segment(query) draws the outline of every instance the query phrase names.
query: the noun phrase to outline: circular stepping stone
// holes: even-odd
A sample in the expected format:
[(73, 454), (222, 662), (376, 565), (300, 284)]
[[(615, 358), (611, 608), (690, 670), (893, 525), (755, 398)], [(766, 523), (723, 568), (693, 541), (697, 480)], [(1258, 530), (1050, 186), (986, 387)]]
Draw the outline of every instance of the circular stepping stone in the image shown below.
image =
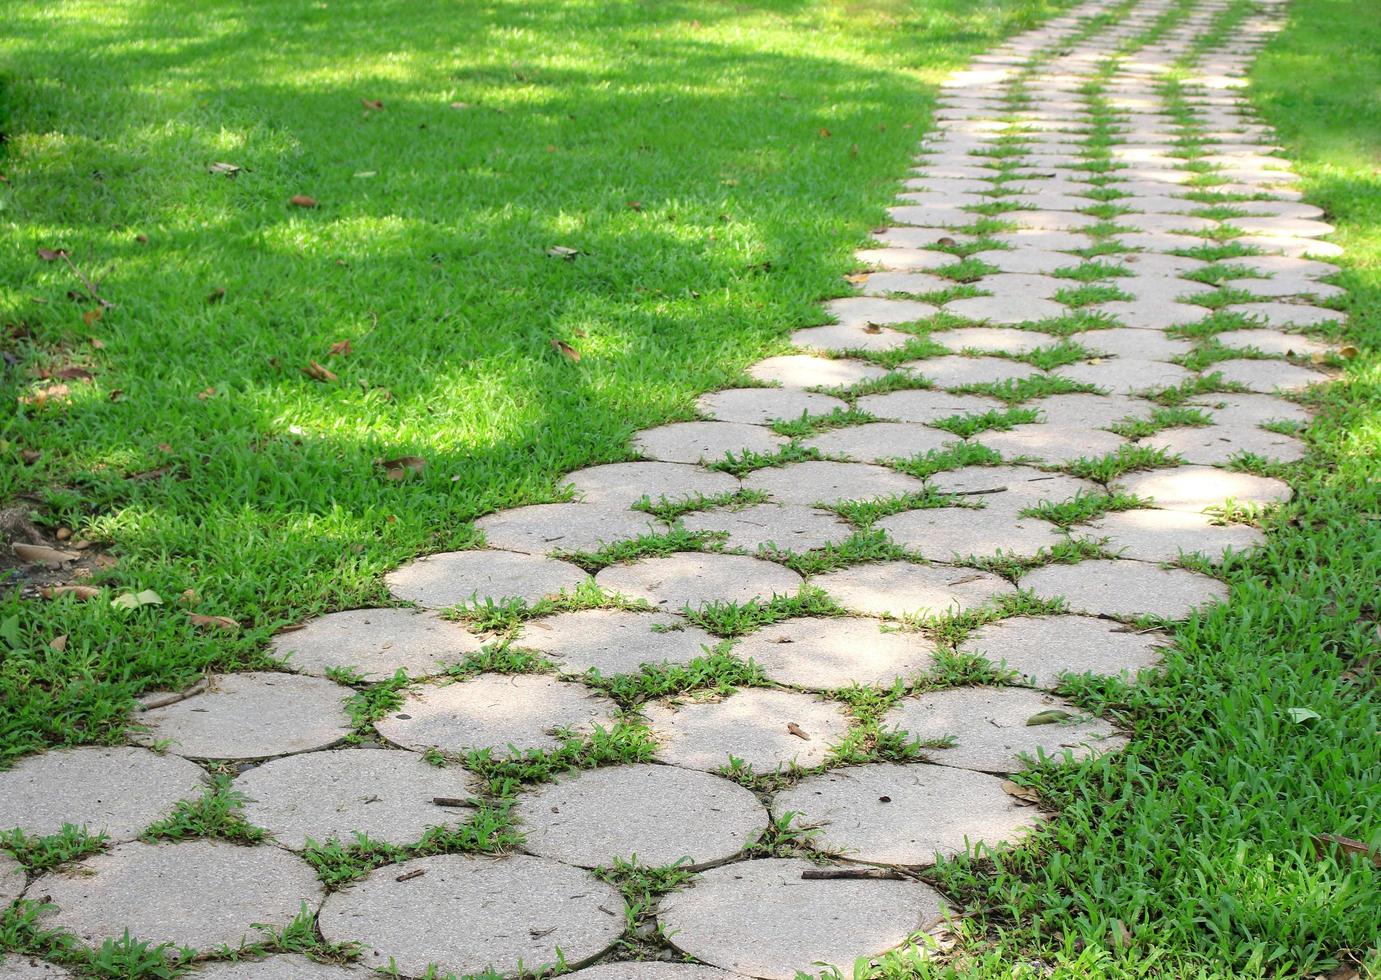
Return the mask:
[(1212, 507), (1220, 507), (1231, 501), (1241, 504), (1267, 505), (1290, 500), (1292, 493), (1290, 485), (1276, 479), (1203, 466), (1183, 466), (1175, 468), (1130, 473), (1118, 479), (1122, 489), (1132, 495), (1152, 499), (1158, 509), (1200, 512)]
[(1262, 425), (1274, 421), (1285, 421), (1307, 424), (1313, 419), (1312, 413), (1305, 407), (1276, 396), (1259, 394), (1235, 394), (1217, 393), (1194, 400), (1191, 404), (1205, 408), (1217, 424), (1232, 426)]
[(217, 760), (266, 758), (330, 747), (349, 734), (352, 725), (343, 704), (353, 693), (351, 689), (323, 678), (271, 672), (250, 672), (212, 676), (205, 691), (175, 703), (143, 711), (136, 722), (142, 728), (131, 737), (142, 745), (167, 744), (168, 751), (187, 758)]
[(948, 253), (919, 248), (905, 247), (892, 247), (861, 250), (855, 253), (856, 260), (863, 264), (885, 270), (920, 271), (940, 268), (960, 262), (959, 256)]
[[(689, 701), (682, 704), (649, 704), (642, 710), (659, 745), (655, 755), (660, 762), (714, 773), (729, 766), (732, 758), (740, 760), (761, 775), (792, 764), (807, 768), (824, 763), (830, 754), (830, 746), (843, 738), (850, 726), (840, 704), (821, 701), (809, 695), (776, 689), (743, 688), (724, 698), (712, 701)], [(807, 737), (794, 733), (793, 726)]]
[(1333, 349), (1330, 345), (1297, 334), (1271, 329), (1244, 329), (1225, 331), (1215, 335), (1216, 341), (1222, 346), (1237, 350), (1254, 349), (1266, 354), (1307, 356), (1326, 353)]
[(1204, 319), (1208, 312), (1204, 307), (1180, 303), (1169, 303), (1152, 299), (1140, 299), (1128, 301), (1115, 301), (1097, 305), (1097, 311), (1110, 316), (1127, 328), (1159, 330), (1196, 323)]
[(556, 503), (521, 507), (488, 515), (475, 522), (475, 527), (484, 533), (486, 545), (491, 548), (534, 555), (545, 555), (557, 552), (593, 552), (613, 543), (665, 532), (665, 526), (648, 514), (631, 511), (607, 504), (575, 503)]
[(947, 431), (907, 422), (874, 422), (831, 430), (805, 440), (804, 445), (827, 455), (854, 461), (869, 462), (881, 462), (892, 459), (905, 459), (942, 449), (959, 439)]
[(438, 673), (480, 649), (483, 642), (459, 625), (411, 608), (352, 609), (315, 618), (299, 629), (277, 635), (271, 643), (270, 655), (285, 660), (287, 668), (301, 673), (323, 676), (333, 669), (350, 669), (371, 682), (392, 678), (400, 668), (414, 678)]
[(954, 352), (973, 350), (1014, 355), (1026, 354), (1044, 345), (1054, 343), (1054, 338), (1041, 332), (1005, 327), (966, 327), (932, 333), (929, 339)]
[(1041, 410), (1047, 425), (1071, 428), (1096, 429), (1106, 428), (1125, 418), (1149, 416), (1156, 405), (1145, 400), (1124, 395), (1067, 394), (1053, 396), (1036, 401), (1033, 405)]
[(715, 462), (727, 457), (753, 453), (773, 455), (789, 441), (764, 427), (733, 422), (681, 422), (640, 431), (633, 437), (633, 448), (642, 455), (657, 461), (686, 463)]
[(1030, 457), (1048, 464), (1066, 464), (1082, 458), (1096, 458), (1117, 451), (1126, 441), (1120, 437), (1102, 430), (1074, 428), (1052, 423), (1017, 426), (1008, 431), (989, 431), (978, 434), (975, 438), (979, 443), (1007, 457)]
[(954, 494), (982, 503), (987, 511), (1001, 510), (1009, 515), (1046, 501), (1061, 502), (1081, 494), (1097, 491), (1096, 485), (1088, 481), (1058, 473), (1047, 473), (1033, 467), (1019, 466), (970, 466), (934, 474), (928, 478), (927, 485), (943, 493)]
[(1333, 264), (1305, 258), (1274, 255), (1255, 255), (1235, 258), (1231, 261), (1234, 266), (1239, 266), (1252, 270), (1257, 274), (1298, 276), (1312, 278), (1324, 278), (1338, 273), (1340, 268)]
[(932, 561), (947, 562), (972, 556), (986, 557), (1001, 553), (1008, 556), (1027, 557), (1035, 555), (1040, 549), (1053, 547), (1064, 539), (1053, 526), (1039, 519), (1019, 517), (1004, 509), (979, 509), (949, 507), (921, 509), (903, 512), (878, 521), (875, 526), (883, 530), (898, 544)]
[(1054, 564), (1033, 570), (1020, 580), (1020, 587), (1046, 599), (1064, 597), (1073, 612), (1124, 618), (1151, 615), (1172, 620), (1184, 619), (1196, 610), (1215, 601), (1225, 601), (1228, 595), (1228, 586), (1208, 576), (1182, 569), (1163, 569), (1143, 562), (1105, 559), (1085, 561), (1074, 564)]
[(562, 740), (555, 732), (566, 728), (585, 734), (597, 726), (609, 729), (616, 723), (617, 705), (580, 684), (561, 681), (546, 675), (514, 675), (486, 673), (452, 685), (429, 685), (410, 692), (400, 707), (375, 723), (376, 731), (389, 742), (418, 752), (436, 748), (454, 754), (490, 749), (495, 757), (520, 755), (531, 750), (549, 751), (560, 747)]
[(842, 326), (854, 327), (885, 326), (915, 322), (935, 315), (938, 311), (934, 305), (912, 300), (890, 299), (858, 296), (831, 300), (824, 304), (826, 313), (831, 316)]
[(795, 595), (804, 582), (798, 574), (780, 565), (747, 556), (686, 552), (607, 567), (596, 576), (596, 582), (604, 591), (647, 600), (667, 611), (679, 611), (687, 607), (695, 609), (714, 603), (747, 603), (755, 600), (765, 602), (777, 595)]
[(934, 643), (920, 633), (886, 629), (874, 619), (846, 617), (826, 618), (801, 617), (782, 621), (765, 627), (739, 641), (732, 651), (740, 659), (754, 661), (776, 682), (814, 690), (830, 690), (854, 685), (891, 685), (895, 680), (921, 673), (930, 667), (935, 650)]
[(1213, 561), (1222, 560), (1228, 552), (1240, 553), (1263, 544), (1266, 536), (1256, 528), (1241, 524), (1213, 524), (1207, 515), (1180, 511), (1162, 510), (1130, 510), (1106, 515), (1098, 521), (1077, 530), (1090, 537), (1107, 539), (1105, 547), (1120, 557), (1158, 563), (1175, 561), (1183, 554), (1201, 554)]
[(836, 504), (844, 501), (883, 498), (919, 492), (925, 488), (922, 481), (880, 466), (866, 464), (825, 461), (808, 461), (777, 467), (765, 467), (750, 473), (744, 482), (744, 488), (765, 491), (779, 502), (809, 506), (817, 504)]
[(376, 970), (394, 966), (404, 976), (419, 977), (435, 964), (437, 974), (478, 975), (491, 970), (502, 976), (542, 972), (561, 962), (575, 968), (603, 954), (621, 935), (625, 926), (624, 903), (617, 889), (584, 871), (544, 858), (516, 854), (500, 858), (451, 854), (422, 858), (378, 868), (363, 880), (329, 896), (318, 917), (320, 931), (329, 943), (362, 942), (362, 965)]
[(943, 904), (940, 895), (923, 884), (908, 881), (806, 880), (802, 874), (817, 867), (802, 859), (764, 859), (725, 865), (701, 874), (690, 887), (663, 897), (657, 919), (672, 944), (684, 953), (724, 969), (766, 980), (793, 980), (801, 972), (814, 976), (826, 966), (836, 967), (847, 976), (858, 958), (869, 958), (900, 945), (942, 915)]
[(368, 972), (348, 966), (318, 963), (300, 954), (279, 954), (256, 960), (225, 961), (209, 963), (203, 968), (190, 975), (198, 980), (350, 980), (355, 977), (361, 980), (370, 976)]
[(28, 836), (40, 837), (60, 834), (67, 823), (84, 829), (91, 835), (104, 833), (114, 843), (138, 837), (148, 826), (169, 815), (180, 801), (200, 798), (207, 784), (202, 768), (177, 756), (160, 755), (141, 748), (123, 747), (87, 747), (52, 751), (23, 758), (13, 768), (0, 772), (0, 832), (18, 829)]
[(841, 358), (828, 358), (809, 355), (785, 355), (766, 359), (748, 367), (748, 374), (759, 381), (776, 382), (788, 388), (829, 388), (854, 385), (859, 382), (887, 376), (888, 370), (867, 362)]
[(279, 848), (267, 846), (247, 847), (214, 840), (196, 840), (173, 843), (128, 842), (36, 879), (27, 892), (34, 899), (45, 896), (57, 909), (43, 920), (46, 927), (68, 930), (85, 946), (100, 947), (106, 938), (119, 939), (126, 933), (154, 944), (167, 943), (209, 952), (223, 945), (233, 948), (264, 940), (266, 929), (285, 927), (298, 916), (304, 903), (309, 910), (318, 907), (324, 892), (312, 868), (299, 858)]
[(655, 504), (662, 500), (673, 501), (730, 493), (738, 489), (739, 481), (730, 475), (684, 464), (652, 462), (603, 464), (572, 472), (565, 479), (585, 501), (626, 507), (644, 498)]
[(1083, 263), (1079, 257), (1057, 251), (1028, 248), (986, 250), (975, 253), (972, 257), (996, 268), (1003, 273), (1028, 274), (1049, 274), (1065, 268), (1073, 268)]
[(737, 784), (714, 775), (671, 766), (645, 764), (606, 767), (577, 773), (540, 787), (520, 799), (514, 810), (525, 836), (524, 848), (530, 853), (580, 867), (612, 866), (617, 860), (654, 868), (677, 864), (691, 871), (734, 857), (765, 830), (769, 822), (767, 811), (752, 792)]
[(1003, 404), (997, 399), (980, 395), (954, 394), (943, 391), (923, 389), (898, 391), (885, 394), (865, 396), (857, 400), (857, 407), (881, 418), (914, 423), (929, 423), (955, 416), (978, 414), (1003, 408)]
[(6, 908), (22, 894), (26, 885), (26, 875), (24, 869), (19, 863), (8, 851), (0, 850), (0, 909)]
[(727, 532), (726, 547), (754, 551), (800, 552), (842, 542), (852, 536), (853, 528), (831, 512), (790, 504), (765, 503), (739, 510), (711, 510), (689, 513), (680, 520), (688, 531)]
[(21, 954), (13, 954), (0, 957), (0, 977), (4, 980), (66, 980), (75, 976), (64, 968), (43, 961), (34, 957)]
[(579, 972), (579, 980), (733, 980), (734, 975), (713, 967), (694, 964), (657, 961), (617, 961), (589, 967)]
[(790, 340), (793, 345), (801, 348), (825, 351), (855, 351), (878, 352), (896, 349), (904, 346), (913, 339), (913, 335), (885, 327), (862, 327), (834, 324), (800, 329), (792, 333)]
[(1135, 630), (1112, 621), (1082, 616), (1045, 616), (1041, 617), (1013, 617), (985, 625), (968, 636), (960, 646), (961, 652), (979, 654), (995, 665), (1003, 664), (1019, 673), (1033, 686), (1052, 689), (1058, 686), (1061, 675), (1090, 673), (1134, 679), (1139, 672), (1156, 666), (1160, 662), (1159, 649), (1164, 645), (1165, 635)]
[(1230, 359), (1213, 363), (1205, 371), (1206, 375), (1219, 375), (1223, 381), (1244, 386), (1254, 392), (1271, 393), (1277, 391), (1300, 391), (1313, 384), (1325, 383), (1331, 380), (1330, 376), (1322, 372), (1283, 361), (1259, 359)]
[(1127, 743), (1106, 721), (1086, 716), (1077, 706), (1042, 692), (1020, 688), (959, 687), (930, 692), (915, 698), (903, 698), (885, 717), (885, 723), (921, 741), (931, 742), (954, 737), (953, 747), (925, 749), (928, 756), (941, 765), (992, 773), (1010, 773), (1024, 768), (1023, 756), (1037, 759), (1041, 753), (1056, 762), (1082, 759), (1094, 754), (1120, 749)]
[(1014, 592), (1013, 586), (994, 574), (969, 569), (921, 565), (903, 561), (891, 561), (862, 564), (813, 578), (810, 584), (824, 590), (837, 602), (849, 611), (869, 615), (916, 616), (937, 616), (965, 611), (980, 605), (998, 595)]
[(589, 577), (578, 566), (549, 558), (491, 550), (476, 550), (437, 554), (419, 559), (394, 570), (384, 578), (393, 597), (429, 608), (441, 608), (470, 603), (483, 604), (488, 600), (498, 603), (514, 600), (534, 603), (545, 597), (576, 588)]
[(862, 288), (865, 295), (881, 297), (896, 293), (900, 294), (921, 295), (947, 291), (955, 286), (952, 281), (944, 278), (919, 272), (899, 271), (885, 271), (872, 274), (867, 277)]
[(305, 754), (269, 761), (238, 776), (234, 785), (246, 798), (243, 810), (247, 822), (270, 831), (281, 845), (293, 850), (304, 850), (309, 838), (321, 843), (333, 838), (350, 845), (358, 833), (377, 841), (400, 845), (418, 842), (429, 828), (453, 824), (464, 818), (454, 809), (433, 805), (434, 798), (467, 799), (479, 792), (473, 778), (461, 769), (435, 767), (409, 752), (368, 749), (342, 749)]
[(1042, 371), (1028, 364), (997, 357), (967, 357), (959, 355), (946, 355), (927, 359), (906, 362), (900, 366), (914, 374), (927, 378), (942, 388), (954, 388), (967, 385), (997, 383), (1043, 375)]
[(1101, 354), (1130, 359), (1167, 361), (1174, 357), (1188, 353), (1193, 345), (1188, 341), (1169, 338), (1160, 332), (1127, 328), (1112, 328), (1103, 330), (1093, 330), (1076, 333), (1070, 336), (1071, 341)]
[(1140, 440), (1139, 444), (1159, 448), (1190, 463), (1208, 465), (1218, 465), (1228, 463), (1241, 454), (1248, 453), (1281, 462), (1290, 462), (1302, 459), (1306, 453), (1305, 444), (1297, 438), (1269, 431), (1250, 424), (1234, 425), (1229, 423), (1202, 427), (1190, 427), (1165, 430)]
[(702, 395), (696, 403), (700, 411), (711, 418), (721, 421), (759, 425), (776, 420), (795, 420), (804, 415), (827, 415), (835, 411), (847, 411), (848, 405), (843, 400), (826, 395), (785, 388), (745, 388), (722, 390)]
[[(1051, 319), (1065, 315), (1069, 310), (1062, 304), (1049, 299), (1003, 295), (964, 298), (947, 302), (944, 307), (947, 312), (976, 321), (1003, 324), (1013, 324)], [(935, 339), (951, 349), (963, 349), (953, 347), (944, 333), (936, 335)]]
[(1038, 827), (1046, 819), (1038, 809), (1021, 804), (1002, 789), (1002, 779), (985, 774), (927, 764), (902, 765), (878, 764), (837, 769), (810, 777), (776, 796), (772, 807), (777, 814), (797, 813), (799, 826), (818, 829), (813, 845), (856, 861), (893, 865), (921, 866), (933, 864), (937, 858), (965, 854), (969, 849), (1017, 842), (1027, 830)]
[(707, 648), (713, 650), (721, 641), (701, 629), (690, 625), (677, 616), (612, 609), (591, 609), (525, 621), (515, 644), (539, 652), (573, 672), (596, 670), (605, 677), (638, 672), (642, 665), (683, 664), (707, 655)]
[(1113, 393), (1132, 393), (1176, 386), (1193, 378), (1194, 374), (1181, 366), (1163, 361), (1126, 357), (1116, 357), (1066, 365), (1056, 369), (1051, 373), (1078, 383), (1093, 385)]

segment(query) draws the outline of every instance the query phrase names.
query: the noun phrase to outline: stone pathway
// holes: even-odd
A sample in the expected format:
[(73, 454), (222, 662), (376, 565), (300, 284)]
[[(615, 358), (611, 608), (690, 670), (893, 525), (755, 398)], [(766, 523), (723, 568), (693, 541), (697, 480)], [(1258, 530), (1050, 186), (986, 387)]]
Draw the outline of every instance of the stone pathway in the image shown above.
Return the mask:
[[(946, 898), (925, 882), (927, 865), (970, 848), (1011, 846), (1052, 818), (1005, 778), (1032, 764), (1059, 765), (1124, 746), (1125, 735), (1060, 695), (1067, 674), (1108, 674), (1134, 684), (1193, 611), (1229, 598), (1215, 570), (1263, 541), (1252, 518), (1291, 495), (1279, 467), (1302, 458), (1308, 413), (1290, 394), (1327, 379), (1328, 342), (1305, 333), (1334, 324), (1330, 228), (1293, 187), (1296, 178), (1236, 94), (1253, 52), (1277, 26), (1278, 0), (1245, 15), (1225, 0), (1093, 0), (982, 57), (947, 81), (913, 171), (846, 296), (825, 304), (827, 323), (794, 332), (795, 350), (748, 367), (742, 387), (701, 397), (700, 418), (635, 434), (637, 461), (570, 473), (571, 501), (518, 508), (479, 520), (488, 548), (423, 558), (387, 576), (393, 596), (418, 607), (334, 612), (274, 641), (284, 669), (217, 676), (190, 693), (150, 699), (124, 748), (74, 748), (25, 758), (0, 775), (0, 828), (43, 838), (74, 824), (107, 840), (95, 854), (35, 875), (0, 849), (0, 902), (47, 902), (44, 920), (92, 947), (125, 934), (211, 955), (193, 976), (330, 979), (395, 964), (400, 975), (535, 971), (563, 962), (591, 980), (786, 978), (901, 947), (942, 920)], [(216, 951), (260, 942), (305, 913), (322, 941), (360, 946), (353, 965), (325, 965), (295, 954), (217, 963)], [(159, 822), (210, 794), (265, 833), (257, 843), (157, 832)], [(617, 884), (639, 879), (629, 866), (681, 868), (631, 913)], [(348, 885), (319, 874), (328, 840), (345, 847), (366, 834)], [(0, 958), (0, 978), (67, 977), (64, 967), (16, 954)], [(498, 849), (465, 834), (486, 819), (523, 836)], [(231, 774), (230, 796), (208, 775)]]

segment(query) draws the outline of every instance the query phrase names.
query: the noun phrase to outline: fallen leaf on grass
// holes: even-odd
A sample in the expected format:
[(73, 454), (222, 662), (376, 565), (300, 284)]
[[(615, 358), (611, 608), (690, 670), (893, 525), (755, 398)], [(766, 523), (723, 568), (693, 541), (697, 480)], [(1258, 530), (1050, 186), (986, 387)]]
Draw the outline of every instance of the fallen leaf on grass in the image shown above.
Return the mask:
[(52, 651), (60, 653), (66, 650), (68, 642), (68, 635), (64, 634), (56, 637), (47, 644)]
[(319, 206), (317, 200), (307, 195), (295, 195), (290, 198), (289, 202), (292, 206), (311, 209)]
[(100, 595), (101, 589), (92, 586), (82, 585), (60, 585), (40, 589), (40, 594), (47, 599), (55, 599), (64, 596), (70, 596), (79, 601), (85, 601)]
[(205, 301), (209, 304), (213, 304), (219, 302), (225, 297), (226, 291), (223, 287), (215, 287), (207, 296)]
[(84, 312), (82, 318), (86, 326), (91, 326), (100, 320), (103, 315), (103, 309), (98, 308)]
[(563, 340), (557, 339), (552, 339), (551, 344), (553, 348), (560, 352), (561, 355), (573, 362), (578, 362), (581, 358), (581, 353)]
[(64, 402), (70, 400), (70, 389), (68, 385), (60, 383), (38, 389), (29, 395), (19, 397), (20, 403), (39, 408), (44, 407), (50, 403)]
[(40, 545), (21, 543), (13, 543), (12, 548), (14, 553), (23, 561), (35, 564), (44, 564), (51, 568), (60, 568), (64, 563), (76, 560), (81, 556), (74, 552), (63, 551)]
[(25, 449), (20, 451), (20, 457), (23, 463), (27, 465), (31, 465), (37, 462), (41, 457), (41, 451)]
[(103, 349), (106, 345), (101, 339), (94, 337), (88, 337), (87, 342), (92, 349)]
[(1010, 780), (1005, 780), (1000, 784), (1003, 791), (1017, 800), (1027, 804), (1036, 804), (1040, 802), (1039, 795), (1033, 788), (1020, 785)]
[(1321, 859), (1331, 852), (1336, 851), (1348, 856), (1369, 858), (1376, 867), (1381, 867), (1381, 850), (1373, 850), (1365, 841), (1334, 834), (1320, 834), (1310, 836), (1316, 855)]
[(181, 593), (178, 600), (179, 604), (186, 605), (196, 605), (199, 601), (199, 596), (197, 592), (194, 588), (188, 588)]
[(367, 110), (380, 111), (384, 110), (384, 105), (381, 100), (361, 99), (362, 104)]
[(397, 458), (385, 460), (381, 459), (375, 460), (375, 465), (383, 469), (386, 478), (393, 481), (400, 481), (411, 475), (422, 476), (425, 470), (426, 464), (425, 458), (418, 456), (403, 456)]
[(191, 624), (199, 628), (204, 627), (232, 631), (238, 631), (241, 626), (238, 622), (228, 617), (188, 613), (188, 618)]
[(69, 366), (54, 371), (49, 376), (55, 378), (66, 380), (71, 380), (90, 381), (94, 380), (94, 375), (87, 369), (73, 366)]
[(307, 367), (302, 369), (304, 374), (315, 380), (323, 382), (333, 382), (339, 379), (337, 375), (317, 362), (312, 360)]
[(215, 386), (210, 386), (198, 393), (197, 398), (204, 401), (214, 397), (217, 393)]
[(1358, 348), (1351, 345), (1345, 345), (1338, 350), (1339, 355), (1345, 359), (1352, 359), (1356, 357), (1358, 353)]
[(803, 740), (810, 740), (809, 734), (802, 729), (796, 722), (788, 722), (786, 727), (789, 733)]
[(138, 593), (126, 593), (116, 597), (111, 602), (112, 607), (123, 609), (136, 609), (148, 605), (162, 605), (163, 601), (160, 595), (152, 590), (145, 590)]
[(642, 212), (642, 205), (640, 201), (634, 200), (630, 200), (625, 203), (629, 209), (638, 212)]
[(1287, 710), (1287, 715), (1293, 723), (1302, 724), (1320, 719), (1321, 716), (1318, 713), (1306, 708), (1295, 707)]
[(240, 166), (232, 163), (224, 162), (213, 162), (208, 168), (209, 173), (230, 177), (234, 177), (244, 169)]
[(831, 131), (827, 128), (822, 127), (819, 131), (819, 136), (822, 138), (830, 138), (832, 135)]
[(867, 273), (858, 273), (844, 276), (845, 281), (856, 285), (866, 283), (869, 277)]
[(1051, 724), (1059, 724), (1074, 720), (1077, 716), (1071, 713), (1058, 709), (1049, 709), (1030, 716), (1026, 721), (1026, 726), (1035, 726)]
[(564, 259), (570, 261), (580, 254), (578, 249), (559, 245), (555, 245), (548, 248), (545, 253), (549, 256)]
[(37, 254), (40, 259), (45, 262), (52, 262), (67, 256), (67, 252), (62, 249), (37, 248)]
[(329, 350), (330, 354), (336, 356), (349, 356), (353, 351), (350, 339), (346, 339), (331, 344)]

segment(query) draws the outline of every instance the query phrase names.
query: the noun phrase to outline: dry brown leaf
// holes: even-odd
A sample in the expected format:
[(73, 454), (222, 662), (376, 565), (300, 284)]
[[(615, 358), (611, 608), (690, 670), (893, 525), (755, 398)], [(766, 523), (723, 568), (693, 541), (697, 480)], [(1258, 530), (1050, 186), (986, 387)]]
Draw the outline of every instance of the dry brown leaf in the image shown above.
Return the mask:
[(82, 318), (86, 326), (91, 326), (102, 318), (104, 310), (100, 307), (84, 312)]
[(569, 344), (562, 340), (553, 338), (551, 342), (552, 347), (558, 351), (564, 357), (573, 362), (579, 362), (581, 358), (581, 353)]
[(197, 592), (194, 588), (188, 588), (181, 593), (178, 600), (179, 604), (190, 606), (199, 603), (199, 596)]
[(348, 356), (354, 352), (349, 338), (330, 344), (329, 353), (335, 356)]
[(380, 111), (384, 110), (384, 105), (381, 100), (361, 99), (362, 104), (367, 110)]
[(1022, 786), (1010, 780), (1004, 780), (1001, 784), (1001, 789), (1010, 796), (1024, 803), (1039, 804), (1039, 795), (1033, 788)]
[(290, 198), (289, 203), (293, 206), (301, 208), (314, 208), (318, 207), (318, 202), (312, 197), (305, 195), (295, 195)]
[(42, 452), (35, 450), (25, 449), (20, 451), (20, 459), (27, 465), (31, 465), (36, 462), (41, 458)]
[(1358, 348), (1352, 345), (1345, 345), (1339, 349), (1338, 353), (1345, 359), (1352, 359), (1356, 357), (1358, 353)]
[(66, 250), (58, 249), (37, 248), (37, 254), (40, 259), (45, 262), (52, 262), (67, 256)]
[(99, 568), (108, 568), (113, 567), (118, 563), (118, 559), (108, 554), (95, 554), (92, 559), (92, 563)]
[(333, 382), (339, 379), (337, 375), (317, 362), (312, 360), (307, 367), (303, 369), (303, 373), (315, 380), (323, 382)]
[(857, 273), (844, 276), (845, 281), (855, 285), (865, 283), (869, 277), (867, 273)]
[(881, 334), (881, 327), (875, 324), (865, 324), (862, 329), (864, 333), (871, 334)]
[(92, 349), (103, 349), (106, 345), (101, 339), (94, 337), (88, 337), (87, 342)]
[(86, 585), (61, 585), (59, 586), (47, 587), (40, 589), (40, 594), (46, 599), (55, 599), (64, 596), (71, 596), (79, 601), (85, 601), (100, 595), (101, 589)]
[(1322, 858), (1333, 851), (1347, 856), (1369, 858), (1375, 866), (1381, 867), (1381, 850), (1373, 851), (1365, 841), (1334, 834), (1321, 834), (1310, 836), (1317, 857)]
[(579, 253), (578, 249), (560, 245), (553, 245), (546, 250), (546, 254), (551, 257), (561, 258), (569, 261), (574, 260)]
[(108, 394), (108, 399), (113, 402), (120, 400), (124, 395), (125, 393), (123, 389), (112, 389)]
[(640, 201), (634, 200), (630, 200), (625, 203), (629, 209), (638, 212), (642, 212), (642, 205)]
[(383, 469), (386, 478), (393, 481), (401, 481), (411, 475), (423, 476), (427, 462), (424, 457), (410, 455), (387, 460), (379, 459), (375, 460), (375, 465)]
[(803, 740), (810, 740), (809, 734), (802, 729), (796, 722), (788, 722), (786, 727), (789, 733)]
[(224, 162), (213, 162), (208, 168), (208, 172), (219, 175), (224, 175), (228, 177), (233, 177), (244, 169), (236, 164)]
[(215, 386), (210, 386), (198, 393), (197, 398), (204, 401), (214, 397), (217, 393)]
[(188, 612), (188, 618), (192, 625), (201, 628), (210, 628), (231, 631), (238, 631), (241, 625), (235, 620), (229, 617), (198, 614)]
[(819, 131), (819, 136), (822, 138), (830, 138), (832, 135), (831, 131), (827, 128), (822, 127)]
[(56, 637), (47, 644), (52, 651), (60, 653), (66, 650), (68, 642), (68, 635), (64, 634)]

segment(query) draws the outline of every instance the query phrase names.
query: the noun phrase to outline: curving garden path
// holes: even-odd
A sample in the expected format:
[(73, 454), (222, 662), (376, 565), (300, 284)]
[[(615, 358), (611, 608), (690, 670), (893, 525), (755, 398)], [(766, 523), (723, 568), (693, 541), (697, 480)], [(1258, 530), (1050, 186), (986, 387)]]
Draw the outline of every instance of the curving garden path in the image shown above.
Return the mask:
[[(47, 902), (42, 921), (93, 947), (124, 934), (209, 955), (193, 976), (342, 979), (393, 965), (401, 976), (584, 966), (589, 980), (783, 978), (886, 953), (942, 922), (946, 898), (925, 882), (936, 857), (1013, 843), (1051, 817), (1009, 776), (1030, 764), (1057, 765), (1124, 744), (1114, 722), (1081, 712), (1066, 674), (1137, 675), (1195, 609), (1229, 597), (1215, 571), (1225, 556), (1260, 544), (1253, 516), (1291, 495), (1272, 469), (1304, 455), (1295, 433), (1310, 417), (1288, 394), (1327, 379), (1311, 329), (1333, 321), (1329, 228), (1293, 188), (1294, 175), (1235, 93), (1254, 51), (1273, 31), (1281, 4), (1095, 0), (1009, 42), (948, 80), (889, 227), (875, 231), (851, 296), (826, 303), (829, 323), (796, 331), (795, 352), (753, 364), (743, 387), (703, 396), (701, 418), (636, 433), (634, 461), (570, 473), (572, 501), (499, 512), (479, 521), (488, 548), (421, 558), (388, 576), (393, 596), (418, 607), (335, 612), (275, 640), (285, 671), (219, 675), (193, 691), (149, 700), (126, 746), (49, 751), (0, 774), (0, 826), (42, 838), (75, 824), (106, 839), (84, 859), (32, 875), (0, 851), (0, 902)], [(359, 944), (353, 963), (315, 964), (268, 937), (295, 921), (312, 951)], [(0, 960), (0, 978), (61, 977), (64, 968), (16, 954)], [(208, 836), (170, 829), (169, 815), (214, 814), (217, 801), (233, 812)], [(273, 955), (229, 963), (223, 953), (247, 943)]]

